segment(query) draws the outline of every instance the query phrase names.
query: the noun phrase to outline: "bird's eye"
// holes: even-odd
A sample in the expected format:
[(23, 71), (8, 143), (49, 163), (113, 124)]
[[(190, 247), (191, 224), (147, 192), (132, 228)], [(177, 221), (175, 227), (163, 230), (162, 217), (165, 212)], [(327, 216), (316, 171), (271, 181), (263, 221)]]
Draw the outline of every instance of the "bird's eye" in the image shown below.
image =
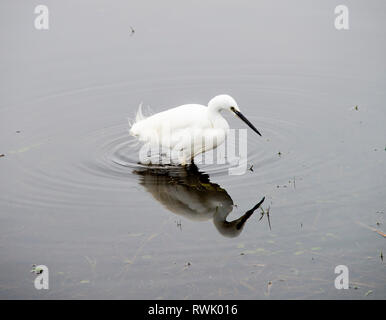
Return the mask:
[(230, 108), (231, 111), (235, 111), (235, 109), (232, 105)]

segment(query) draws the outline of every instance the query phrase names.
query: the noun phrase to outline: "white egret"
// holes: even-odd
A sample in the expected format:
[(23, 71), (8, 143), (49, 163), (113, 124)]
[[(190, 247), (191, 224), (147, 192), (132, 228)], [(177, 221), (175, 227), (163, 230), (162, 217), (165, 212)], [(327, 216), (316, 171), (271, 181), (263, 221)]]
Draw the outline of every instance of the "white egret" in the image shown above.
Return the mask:
[(137, 113), (136, 119), (129, 132), (141, 142), (145, 142), (151, 145), (158, 145), (164, 150), (173, 151), (177, 150), (178, 156), (176, 162), (180, 164), (185, 165), (192, 162), (193, 158), (199, 154), (215, 148), (224, 142), (229, 127), (228, 123), (223, 117), (221, 113), (224, 109), (237, 115), (242, 120), (254, 131), (261, 136), (258, 130), (247, 119), (241, 112), (235, 100), (230, 95), (218, 95), (209, 101), (208, 106), (196, 104), (188, 104), (179, 106), (153, 115), (148, 117), (144, 117), (140, 106)]

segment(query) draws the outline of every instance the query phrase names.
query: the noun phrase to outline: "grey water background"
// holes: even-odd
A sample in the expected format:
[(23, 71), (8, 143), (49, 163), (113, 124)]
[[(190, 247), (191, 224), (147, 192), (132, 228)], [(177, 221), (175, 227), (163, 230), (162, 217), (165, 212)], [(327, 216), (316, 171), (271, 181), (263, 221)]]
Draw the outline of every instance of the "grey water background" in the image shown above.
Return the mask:
[[(385, 252), (385, 238), (375, 231), (385, 232), (386, 120), (385, 70), (386, 6), (384, 1), (344, 1), (349, 8), (350, 30), (339, 31), (334, 28), (334, 9), (340, 1), (216, 1), (193, 3), (185, 1), (7, 1), (0, 2), (0, 154), (5, 154), (0, 159), (0, 299), (105, 298), (160, 299), (386, 299)], [(236, 99), (242, 111), (263, 134), (261, 138), (248, 129), (248, 164), (254, 168), (239, 176), (229, 176), (225, 165), (197, 165), (201, 174), (190, 174), (177, 169), (163, 176), (137, 165), (137, 150), (128, 134), (127, 118), (133, 118), (140, 101), (156, 112), (185, 103), (207, 103), (212, 96), (226, 92)], [(210, 200), (228, 204), (228, 221), (237, 219), (254, 206), (264, 195), (266, 199), (262, 207), (270, 212), (271, 231), (259, 208), (236, 237), (224, 237), (213, 221)], [(43, 264), (49, 267), (50, 289), (37, 291), (32, 284), (36, 275), (30, 273), (32, 264)], [(39, 31), (34, 28), (34, 7), (43, 3), (49, 7), (50, 31)], [(341, 263), (349, 268), (350, 290), (336, 290), (334, 268)], [(201, 217), (172, 212), (177, 205), (208, 212)], [(232, 128), (245, 128), (244, 123), (226, 114)]]

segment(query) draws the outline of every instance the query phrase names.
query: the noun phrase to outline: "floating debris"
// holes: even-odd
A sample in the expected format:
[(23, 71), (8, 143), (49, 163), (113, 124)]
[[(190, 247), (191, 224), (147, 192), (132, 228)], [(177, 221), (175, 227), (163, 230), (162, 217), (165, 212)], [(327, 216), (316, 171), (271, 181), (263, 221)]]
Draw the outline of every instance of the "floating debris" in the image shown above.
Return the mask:
[(263, 248), (257, 248), (254, 250), (244, 250), (246, 251), (242, 252), (242, 255), (245, 255), (258, 254), (266, 252), (267, 251)]
[(270, 215), (270, 205), (265, 211), (263, 207), (260, 207), (261, 212), (261, 216), (259, 220), (260, 222), (265, 214), (267, 217), (270, 230), (271, 230)]
[(380, 255), (381, 260), (383, 263), (383, 252), (381, 250)]
[(267, 289), (266, 296), (270, 296), (271, 286), (272, 288), (272, 281), (269, 281), (267, 285)]
[(374, 291), (370, 290), (366, 292), (365, 295), (366, 296), (367, 296), (373, 293), (373, 292)]
[(31, 273), (40, 274), (43, 272), (43, 269), (36, 266), (36, 264), (33, 264), (32, 267), (31, 271), (30, 271)]
[(131, 237), (138, 237), (143, 235), (143, 233), (128, 233), (128, 236)]
[(131, 36), (134, 35), (135, 31), (133, 27), (131, 25), (130, 28), (130, 34)]
[(278, 153), (277, 153), (279, 157), (283, 154), (279, 151)]
[(83, 284), (87, 284), (91, 282), (88, 280), (81, 280), (80, 283)]
[(253, 165), (252, 163), (248, 169), (249, 170), (253, 172), (254, 170), (253, 169)]
[(356, 220), (356, 224), (357, 224), (366, 228), (375, 232), (384, 237), (386, 237), (386, 234), (383, 232), (369, 226), (368, 226), (361, 222), (357, 221)]
[(4, 157), (6, 155), (4, 154), (0, 154), (0, 157)]
[(359, 109), (358, 105), (357, 105), (353, 108), (357, 111), (359, 110)]
[(386, 234), (378, 230), (375, 230), (378, 234), (384, 237), (386, 237)]

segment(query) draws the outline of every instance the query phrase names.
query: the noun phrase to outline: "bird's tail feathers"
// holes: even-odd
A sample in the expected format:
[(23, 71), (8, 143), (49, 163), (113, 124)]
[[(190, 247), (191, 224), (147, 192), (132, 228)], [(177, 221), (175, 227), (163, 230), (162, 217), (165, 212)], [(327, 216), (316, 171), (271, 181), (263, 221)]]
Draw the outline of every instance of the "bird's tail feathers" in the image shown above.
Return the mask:
[(135, 119), (132, 118), (128, 118), (129, 127), (131, 127), (135, 124), (145, 119), (146, 119), (146, 115), (145, 117), (142, 111), (142, 109), (143, 103), (141, 102), (139, 105), (138, 109), (135, 116)]
[(143, 103), (141, 102), (138, 108), (136, 115), (135, 123), (139, 122), (140, 121), (145, 119), (146, 118), (143, 114), (142, 109)]

